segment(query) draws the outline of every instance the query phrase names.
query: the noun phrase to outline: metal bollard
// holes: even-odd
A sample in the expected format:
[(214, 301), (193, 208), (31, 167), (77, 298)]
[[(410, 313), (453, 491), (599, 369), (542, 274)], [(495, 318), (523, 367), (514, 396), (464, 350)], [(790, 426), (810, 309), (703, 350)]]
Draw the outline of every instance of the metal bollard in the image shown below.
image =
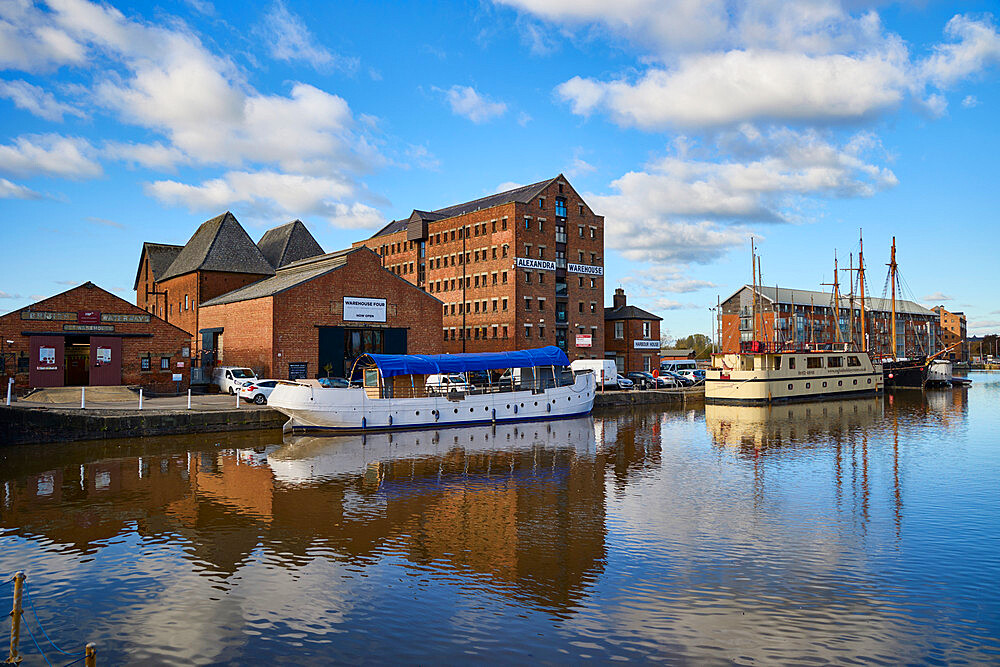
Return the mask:
[(97, 662), (96, 659), (97, 654), (96, 645), (92, 642), (85, 645), (85, 667), (96, 667)]
[(13, 378), (10, 378), (8, 382), (6, 397), (6, 406), (10, 407), (11, 403), (12, 393), (13, 382)]
[(143, 390), (140, 386), (139, 393), (139, 402), (138, 409), (141, 410), (143, 409)]
[(20, 571), (15, 574), (14, 579), (13, 607), (11, 613), (12, 623), (9, 656), (5, 662), (12, 664), (19, 664), (22, 658), (19, 654), (19, 641), (22, 612), (22, 598), (25, 575)]
[(190, 387), (187, 391), (187, 409), (190, 410), (191, 408), (191, 391)]
[(81, 409), (85, 409), (85, 387), (81, 387)]
[(236, 402), (236, 409), (240, 408), (240, 402), (239, 389), (237, 388), (235, 392)]

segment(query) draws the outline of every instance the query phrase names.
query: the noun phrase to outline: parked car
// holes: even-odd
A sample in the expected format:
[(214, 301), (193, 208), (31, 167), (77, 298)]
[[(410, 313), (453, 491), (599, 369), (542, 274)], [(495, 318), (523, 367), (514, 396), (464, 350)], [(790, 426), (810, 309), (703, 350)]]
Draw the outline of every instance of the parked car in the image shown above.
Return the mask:
[(672, 378), (677, 384), (677, 386), (685, 387), (694, 385), (695, 381), (686, 377), (678, 372), (666, 371), (661, 371), (661, 377), (668, 378)]
[(233, 395), (239, 387), (248, 382), (258, 381), (255, 373), (252, 369), (244, 367), (224, 367), (216, 367), (213, 372), (212, 383), (217, 385), (221, 391)]
[(259, 405), (266, 405), (268, 396), (271, 394), (278, 382), (277, 380), (269, 379), (257, 380), (243, 384), (237, 390), (241, 398)]
[(706, 375), (705, 371), (701, 369), (694, 369), (692, 370), (686, 370), (681, 373), (683, 376), (693, 381), (694, 384), (703, 383), (705, 379)]
[(682, 382), (671, 374), (666, 374), (662, 373), (656, 378), (657, 384), (657, 388), (674, 388), (684, 386)]
[(658, 383), (656, 378), (650, 373), (642, 371), (636, 371), (627, 373), (626, 377), (632, 381), (637, 386), (644, 389), (656, 387)]
[(324, 377), (318, 379), (319, 384), (326, 388), (348, 388), (352, 385), (347, 379), (340, 377)]
[(629, 390), (634, 388), (634, 384), (631, 380), (624, 376), (618, 375), (616, 378), (615, 383), (618, 389), (623, 390)]

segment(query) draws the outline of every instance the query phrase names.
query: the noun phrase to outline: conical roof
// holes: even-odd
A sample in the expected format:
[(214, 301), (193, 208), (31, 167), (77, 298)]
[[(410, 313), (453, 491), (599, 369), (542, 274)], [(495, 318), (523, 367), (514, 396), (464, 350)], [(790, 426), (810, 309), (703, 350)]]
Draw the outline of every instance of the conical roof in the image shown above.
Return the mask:
[(275, 270), (296, 261), (324, 254), (323, 249), (300, 220), (295, 220), (284, 225), (268, 230), (257, 244), (261, 252)]
[(160, 280), (165, 280), (199, 270), (264, 275), (274, 275), (274, 269), (234, 216), (228, 212), (204, 222), (180, 251)]

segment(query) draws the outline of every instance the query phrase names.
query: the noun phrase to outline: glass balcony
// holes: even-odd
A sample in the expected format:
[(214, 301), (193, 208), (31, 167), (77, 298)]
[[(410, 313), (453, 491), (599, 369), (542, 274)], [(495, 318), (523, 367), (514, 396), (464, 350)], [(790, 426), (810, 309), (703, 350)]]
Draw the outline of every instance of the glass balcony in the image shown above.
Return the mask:
[(557, 243), (567, 243), (567, 234), (564, 232), (556, 232), (555, 239)]
[(558, 311), (555, 313), (556, 323), (563, 323), (567, 322), (567, 311)]

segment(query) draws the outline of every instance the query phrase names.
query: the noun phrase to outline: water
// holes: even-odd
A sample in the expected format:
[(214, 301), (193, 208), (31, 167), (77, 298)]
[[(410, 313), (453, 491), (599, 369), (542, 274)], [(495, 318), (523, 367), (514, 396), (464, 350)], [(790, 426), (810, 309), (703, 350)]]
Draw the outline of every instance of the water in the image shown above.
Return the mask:
[[(682, 663), (1000, 663), (1000, 374), (978, 373), (971, 388), (761, 409), (722, 407), (611, 412), (569, 421), (369, 437), (285, 439), (275, 433), (190, 436), (99, 443), (0, 449), (0, 574), (23, 569), (42, 623), (57, 645), (78, 651), (86, 640), (98, 643), (103, 664), (398, 662), (408, 663), (628, 661)], [(42, 664), (29, 639), (23, 639), (26, 664)]]

